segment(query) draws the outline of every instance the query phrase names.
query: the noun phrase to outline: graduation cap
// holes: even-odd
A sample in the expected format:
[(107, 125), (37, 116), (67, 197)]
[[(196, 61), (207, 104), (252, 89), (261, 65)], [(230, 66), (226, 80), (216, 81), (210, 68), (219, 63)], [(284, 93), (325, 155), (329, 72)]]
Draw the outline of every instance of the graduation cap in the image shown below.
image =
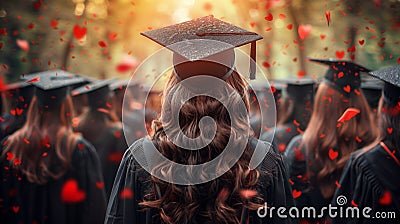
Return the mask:
[(288, 95), (288, 97), (297, 101), (305, 102), (310, 101), (313, 99), (315, 90), (315, 86), (316, 82), (314, 79), (310, 78), (291, 78), (287, 79), (283, 79), (276, 81), (278, 82), (285, 83), (286, 85), (286, 92)]
[(382, 90), (384, 85), (384, 82), (378, 79), (363, 79), (361, 85), (361, 89), (362, 89), (367, 101), (371, 108), (376, 108), (378, 107), (380, 98), (382, 94)]
[(384, 81), (385, 83), (383, 89), (383, 96), (386, 103), (393, 105), (399, 104), (400, 100), (400, 65), (390, 67), (375, 71), (368, 73), (371, 75)]
[(321, 63), (330, 66), (324, 77), (323, 81), (343, 94), (349, 96), (355, 92), (355, 90), (359, 90), (361, 84), (361, 80), (360, 73), (363, 72), (369, 72), (370, 70), (362, 66), (350, 61), (344, 60), (325, 59), (321, 59), (309, 58), (310, 61)]
[(88, 98), (88, 103), (91, 108), (95, 108), (104, 107), (106, 103), (109, 98), (110, 92), (110, 84), (116, 80), (114, 79), (108, 79), (106, 80), (101, 80), (91, 84), (85, 85), (73, 90), (71, 93), (72, 96), (76, 96), (84, 94), (87, 94)]
[(49, 70), (51, 71), (46, 71), (32, 74), (24, 76), (23, 79), (25, 79), (27, 83), (31, 83), (32, 85), (36, 87), (36, 95), (40, 104), (44, 108), (48, 108), (52, 106), (56, 105), (62, 102), (69, 93), (70, 87), (75, 84), (84, 82), (85, 79), (74, 76), (66, 75), (62, 72), (59, 72), (63, 70)]
[[(231, 70), (227, 73), (216, 75), (221, 78), (227, 78), (232, 72), (234, 68), (234, 53), (233, 49), (249, 43), (251, 43), (250, 62), (250, 79), (255, 79), (255, 75), (256, 69), (255, 65), (256, 55), (256, 41), (263, 38), (256, 33), (248, 31), (210, 16), (206, 16), (197, 19), (145, 32), (141, 33), (143, 35), (174, 52), (174, 64), (182, 63), (183, 61), (188, 62), (182, 64), (188, 64), (193, 66), (194, 64), (189, 62), (199, 62), (207, 66), (198, 65), (199, 70), (206, 70), (212, 66), (208, 62), (212, 61), (219, 64), (224, 65)], [(197, 69), (191, 69), (191, 72), (186, 72), (184, 68), (174, 73), (181, 79), (196, 75), (192, 73)]]

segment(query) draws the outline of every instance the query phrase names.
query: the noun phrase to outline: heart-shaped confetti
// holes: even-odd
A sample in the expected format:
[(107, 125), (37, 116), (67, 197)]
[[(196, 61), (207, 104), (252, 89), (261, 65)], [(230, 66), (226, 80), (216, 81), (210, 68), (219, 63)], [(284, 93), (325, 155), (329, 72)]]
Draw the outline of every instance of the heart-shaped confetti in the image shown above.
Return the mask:
[(301, 40), (303, 40), (311, 33), (312, 29), (312, 25), (305, 25), (301, 24), (298, 28), (298, 33)]
[(84, 191), (83, 191), (78, 188), (78, 184), (76, 180), (70, 179), (71, 180), (67, 180), (64, 184), (61, 191), (61, 198), (63, 202), (68, 203), (76, 203), (81, 202), (85, 199), (86, 195)]
[(79, 40), (80, 39), (81, 39), (86, 35), (87, 29), (86, 27), (80, 27), (79, 25), (75, 25), (73, 29), (73, 31), (75, 38)]

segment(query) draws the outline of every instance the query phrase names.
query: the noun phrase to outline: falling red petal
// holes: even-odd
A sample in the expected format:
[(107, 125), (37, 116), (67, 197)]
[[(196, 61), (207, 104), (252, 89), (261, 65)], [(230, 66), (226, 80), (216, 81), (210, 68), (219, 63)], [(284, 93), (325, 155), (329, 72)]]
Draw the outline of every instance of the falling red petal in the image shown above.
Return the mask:
[(327, 25), (330, 26), (331, 20), (331, 16), (330, 11), (326, 11), (328, 12), (325, 12), (325, 16), (327, 21)]
[(355, 116), (360, 113), (360, 110), (356, 108), (348, 108), (337, 121), (342, 123), (347, 121), (351, 119)]

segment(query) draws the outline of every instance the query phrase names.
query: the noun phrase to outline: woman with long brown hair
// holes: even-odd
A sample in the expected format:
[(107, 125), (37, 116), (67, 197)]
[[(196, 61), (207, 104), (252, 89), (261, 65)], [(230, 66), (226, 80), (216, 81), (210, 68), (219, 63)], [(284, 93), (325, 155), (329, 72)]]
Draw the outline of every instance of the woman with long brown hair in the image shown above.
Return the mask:
[(90, 144), (72, 130), (72, 123), (73, 109), (68, 90), (69, 86), (81, 81), (76, 78), (56, 80), (60, 78), (53, 73), (44, 75), (36, 74), (38, 81), (33, 83), (36, 87), (36, 93), (31, 102), (27, 116), (27, 120), (24, 126), (13, 134), (4, 139), (1, 146), (0, 171), (0, 223), (100, 223), (105, 210), (105, 193), (102, 185), (103, 181), (101, 173), (99, 172), (100, 166), (97, 154)]
[[(372, 72), (370, 74), (384, 81), (383, 94), (380, 100), (378, 109), (379, 127), (379, 136), (375, 142), (355, 152), (350, 158), (344, 169), (342, 176), (339, 183), (342, 186), (336, 190), (332, 203), (334, 206), (353, 207), (357, 207), (361, 211), (367, 207), (371, 208), (368, 214), (369, 218), (365, 216), (340, 218), (334, 219), (334, 223), (397, 223), (400, 215), (400, 158), (399, 154), (400, 142), (400, 66), (395, 66)], [(340, 196), (346, 197), (348, 204), (340, 204), (334, 199)], [(379, 212), (383, 215), (375, 216)]]
[[(174, 71), (170, 76), (164, 92), (161, 116), (159, 120), (154, 122), (154, 133), (150, 138), (137, 140), (125, 154), (116, 178), (107, 211), (106, 223), (264, 223), (268, 222), (279, 223), (290, 223), (291, 219), (281, 219), (276, 216), (263, 218), (257, 215), (257, 211), (266, 203), (270, 206), (279, 206), (288, 207), (293, 205), (290, 187), (287, 181), (282, 158), (272, 150), (263, 155), (261, 165), (254, 169), (250, 169), (250, 163), (257, 140), (250, 136), (250, 128), (248, 116), (249, 106), (246, 81), (234, 70), (234, 52), (232, 48), (222, 50), (216, 45), (210, 45), (206, 42), (189, 44), (180, 39), (197, 39), (196, 33), (212, 32), (219, 33), (229, 32), (231, 40), (241, 38), (242, 44), (246, 44), (249, 38), (255, 40), (259, 37), (253, 35), (241, 36), (236, 32), (245, 33), (242, 29), (209, 16), (144, 33), (154, 40), (160, 35), (170, 36), (177, 31), (174, 41), (182, 46), (174, 54)], [(244, 151), (228, 170), (215, 178), (207, 178), (225, 168), (233, 155), (229, 154), (227, 160), (221, 160), (217, 167), (211, 166), (204, 167), (200, 171), (193, 167), (218, 159), (219, 155), (226, 155), (225, 151), (230, 151), (229, 144), (241, 144), (240, 139), (246, 139)], [(226, 99), (226, 104), (208, 95), (198, 94), (209, 87), (213, 93)], [(187, 137), (194, 142), (187, 147), (178, 145), (174, 140)], [(243, 102), (244, 110), (231, 115), (227, 108), (237, 108)], [(217, 82), (232, 88), (237, 95), (218, 87)], [(185, 52), (197, 58), (190, 62), (182, 56)], [(204, 79), (186, 85), (186, 81), (204, 77), (214, 80)], [(202, 120), (208, 117), (214, 121), (214, 125), (208, 125)], [(158, 152), (166, 159), (161, 161), (154, 157)], [(150, 152), (149, 144), (156, 147), (155, 151)], [(148, 171), (143, 162), (152, 165)], [(176, 168), (184, 164), (192, 168)], [(196, 94), (184, 101), (180, 97), (190, 96)], [(208, 144), (202, 145), (204, 139), (209, 140)], [(204, 50), (209, 52), (199, 57)], [(213, 128), (216, 134), (210, 137)], [(220, 58), (210, 62), (210, 58)], [(262, 144), (261, 148), (266, 149), (266, 145)], [(198, 145), (200, 150), (194, 150)], [(224, 42), (224, 37), (219, 39)]]
[(265, 140), (273, 138), (273, 143), (278, 151), (283, 154), (285, 152), (287, 145), (291, 140), (294, 137), (302, 133), (306, 128), (310, 119), (312, 111), (312, 106), (315, 89), (315, 80), (308, 78), (304, 78), (300, 79), (294, 79), (280, 80), (287, 83), (285, 94), (280, 104), (281, 108), (278, 110), (281, 112), (279, 120), (275, 129), (270, 130), (262, 135), (260, 139)]
[[(297, 206), (301, 207), (308, 206), (313, 206), (316, 208), (327, 206), (330, 202), (336, 187), (343, 168), (351, 153), (375, 140), (376, 136), (374, 124), (368, 104), (360, 88), (360, 73), (368, 69), (348, 61), (343, 61), (312, 59), (310, 60), (330, 65), (330, 67), (318, 89), (315, 98), (313, 112), (308, 126), (303, 135), (295, 137), (289, 144), (285, 154), (287, 166), (292, 185)], [(357, 115), (349, 114), (352, 110), (356, 111)]]
[(102, 172), (104, 176), (105, 187), (108, 198), (111, 191), (117, 169), (124, 153), (127, 148), (122, 127), (122, 125), (114, 111), (111, 92), (109, 86), (112, 80), (102, 80), (77, 88), (72, 91), (72, 95), (75, 96), (86, 94), (88, 99), (88, 109), (79, 119), (78, 123), (76, 124), (75, 131), (82, 133), (83, 137), (89, 141), (95, 148), (99, 156), (102, 168)]

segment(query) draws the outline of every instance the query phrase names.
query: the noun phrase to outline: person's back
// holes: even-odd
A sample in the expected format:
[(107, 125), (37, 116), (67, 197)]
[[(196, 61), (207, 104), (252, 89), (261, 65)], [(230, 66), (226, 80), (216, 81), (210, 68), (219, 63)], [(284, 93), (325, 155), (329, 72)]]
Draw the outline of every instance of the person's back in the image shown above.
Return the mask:
[(89, 107), (87, 112), (81, 116), (81, 119), (75, 128), (76, 131), (81, 133), (95, 148), (100, 159), (106, 192), (108, 198), (118, 166), (126, 149), (128, 148), (125, 140), (121, 122), (118, 119), (114, 111), (115, 105), (112, 104), (109, 85), (112, 80), (102, 80), (73, 90), (73, 95), (78, 96), (82, 96), (82, 94), (87, 94)]
[[(342, 217), (331, 217), (334, 223), (398, 223), (400, 212), (400, 172), (400, 156), (398, 150), (400, 146), (400, 80), (398, 79), (400, 72), (400, 66), (396, 66), (372, 72), (370, 74), (384, 81), (383, 94), (380, 100), (378, 109), (379, 127), (379, 135), (376, 141), (369, 145), (353, 153), (345, 167), (339, 183), (342, 186), (336, 190), (334, 198), (332, 201), (333, 206), (340, 207), (346, 211), (355, 207), (360, 211), (360, 216)], [(342, 203), (335, 198), (345, 198), (351, 203)], [(364, 211), (367, 211), (366, 216)]]
[(105, 203), (104, 184), (101, 173), (99, 171), (100, 167), (98, 157), (93, 147), (86, 141), (82, 138), (78, 139), (71, 156), (71, 161), (68, 169), (63, 175), (56, 179), (50, 177), (46, 183), (34, 183), (28, 180), (27, 176), (14, 167), (10, 162), (16, 165), (23, 161), (16, 159), (15, 155), (9, 152), (2, 153), (7, 144), (3, 144), (3, 148), (0, 152), (3, 155), (0, 160), (0, 199), (0, 223), (69, 223), (102, 223), (105, 210)]
[(0, 223), (101, 223), (104, 216), (106, 198), (105, 200), (104, 182), (100, 170), (100, 164), (97, 154), (91, 145), (72, 130), (72, 119), (73, 109), (68, 89), (70, 84), (77, 83), (79, 79), (58, 80), (54, 72), (49, 72), (53, 74), (40, 75), (40, 81), (35, 83), (36, 92), (28, 111), (27, 120), (24, 126), (13, 134), (7, 137), (2, 141), (0, 157), (0, 199)]

